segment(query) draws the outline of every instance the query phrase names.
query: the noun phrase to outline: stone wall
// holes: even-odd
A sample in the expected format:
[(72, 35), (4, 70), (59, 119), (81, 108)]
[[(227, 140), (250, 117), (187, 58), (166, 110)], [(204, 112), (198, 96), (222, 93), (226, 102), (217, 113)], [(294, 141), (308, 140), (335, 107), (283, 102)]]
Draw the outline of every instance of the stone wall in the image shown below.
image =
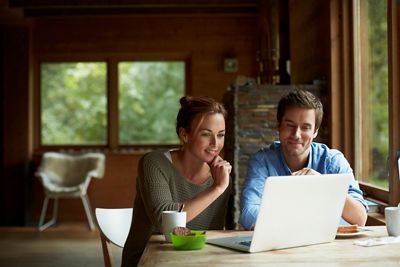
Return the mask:
[[(231, 205), (232, 208), (227, 226), (235, 229), (239, 228), (238, 222), (240, 209), (240, 196), (242, 187), (246, 176), (247, 168), (247, 162), (250, 156), (256, 152), (261, 148), (267, 146), (274, 141), (279, 139), (275, 129), (276, 125), (276, 111), (277, 105), (281, 97), (289, 91), (295, 88), (303, 89), (310, 91), (319, 97), (325, 106), (326, 100), (324, 87), (320, 85), (257, 85), (254, 81), (250, 80), (243, 85), (233, 85), (229, 87), (224, 97), (224, 104), (228, 111), (228, 116), (226, 126), (227, 132), (224, 153), (225, 158), (231, 162), (233, 166), (232, 176), (234, 188), (234, 192)], [(316, 141), (328, 143), (328, 128), (324, 119)]]

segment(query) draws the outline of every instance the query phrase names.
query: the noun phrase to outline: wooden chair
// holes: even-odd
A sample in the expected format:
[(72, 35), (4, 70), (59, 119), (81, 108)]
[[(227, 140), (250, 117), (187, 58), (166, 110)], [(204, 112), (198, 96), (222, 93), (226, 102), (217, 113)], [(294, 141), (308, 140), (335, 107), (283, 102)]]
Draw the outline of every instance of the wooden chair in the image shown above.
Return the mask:
[(100, 231), (101, 240), (105, 267), (111, 267), (115, 266), (110, 245), (113, 244), (119, 247), (123, 248), (129, 232), (132, 220), (133, 208), (120, 208), (116, 209), (96, 208), (95, 212), (97, 221)]

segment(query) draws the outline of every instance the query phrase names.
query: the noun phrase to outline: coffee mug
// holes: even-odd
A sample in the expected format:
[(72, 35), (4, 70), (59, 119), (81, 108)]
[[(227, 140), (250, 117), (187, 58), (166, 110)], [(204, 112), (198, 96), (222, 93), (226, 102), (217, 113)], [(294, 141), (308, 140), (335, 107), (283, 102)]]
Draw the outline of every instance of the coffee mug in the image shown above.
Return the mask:
[(385, 209), (385, 213), (386, 225), (387, 231), (389, 236), (400, 236), (400, 206), (396, 207), (386, 207)]
[(178, 227), (186, 227), (186, 212), (184, 211), (178, 212), (180, 211), (163, 211), (162, 216), (162, 233), (164, 234), (165, 238), (168, 242), (171, 242), (171, 239), (170, 234), (173, 230), (173, 228)]

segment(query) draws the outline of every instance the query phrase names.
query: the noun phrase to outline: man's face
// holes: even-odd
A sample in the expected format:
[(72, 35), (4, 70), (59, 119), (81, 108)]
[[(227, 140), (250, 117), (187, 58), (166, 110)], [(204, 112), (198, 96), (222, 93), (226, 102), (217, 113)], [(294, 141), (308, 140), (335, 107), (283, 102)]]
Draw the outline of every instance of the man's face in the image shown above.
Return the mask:
[(278, 128), (279, 134), (279, 138), (283, 152), (287, 161), (305, 162), (307, 159), (310, 152), (310, 146), (313, 140), (318, 135), (318, 129), (315, 128), (315, 121), (316, 117), (314, 109), (307, 109), (296, 107), (287, 107), (281, 122)]

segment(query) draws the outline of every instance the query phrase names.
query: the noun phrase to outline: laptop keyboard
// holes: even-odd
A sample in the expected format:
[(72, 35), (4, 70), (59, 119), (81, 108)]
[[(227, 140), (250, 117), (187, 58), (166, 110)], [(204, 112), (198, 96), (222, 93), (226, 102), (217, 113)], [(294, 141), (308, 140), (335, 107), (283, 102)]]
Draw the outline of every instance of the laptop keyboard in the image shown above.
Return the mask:
[(250, 247), (251, 243), (251, 241), (242, 241), (238, 243), (241, 245), (242, 245)]

